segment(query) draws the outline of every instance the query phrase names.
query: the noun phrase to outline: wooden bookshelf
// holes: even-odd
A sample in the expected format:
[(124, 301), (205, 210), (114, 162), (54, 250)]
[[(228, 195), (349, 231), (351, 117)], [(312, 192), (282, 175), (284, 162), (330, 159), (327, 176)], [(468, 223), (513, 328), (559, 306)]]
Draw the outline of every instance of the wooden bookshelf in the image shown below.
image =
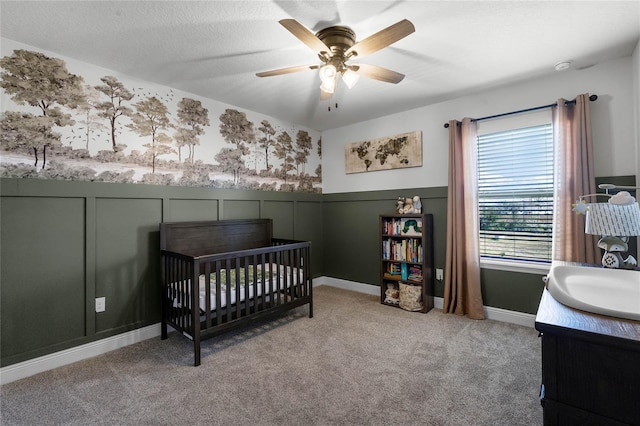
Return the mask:
[[(433, 218), (431, 214), (390, 214), (388, 215), (380, 215), (379, 221), (381, 298), (381, 303), (386, 305), (407, 308), (407, 302), (400, 306), (400, 299), (399, 295), (401, 284), (420, 288), (420, 296), (422, 304), (420, 312), (427, 312), (433, 308), (434, 281), (435, 275), (433, 256)], [(393, 290), (388, 293), (387, 289), (393, 289), (398, 291), (397, 300)], [(416, 293), (418, 289), (411, 289)]]

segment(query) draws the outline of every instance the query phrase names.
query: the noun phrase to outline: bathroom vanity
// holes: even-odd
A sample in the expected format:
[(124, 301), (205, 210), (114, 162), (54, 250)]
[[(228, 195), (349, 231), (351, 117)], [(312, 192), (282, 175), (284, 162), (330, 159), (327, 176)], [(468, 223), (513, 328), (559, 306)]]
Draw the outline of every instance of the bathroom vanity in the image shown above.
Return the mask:
[(572, 308), (560, 303), (545, 288), (536, 316), (535, 327), (540, 333), (542, 341), (542, 381), (540, 396), (544, 414), (544, 425), (606, 426), (611, 425), (640, 425), (640, 321), (616, 318), (587, 312)]

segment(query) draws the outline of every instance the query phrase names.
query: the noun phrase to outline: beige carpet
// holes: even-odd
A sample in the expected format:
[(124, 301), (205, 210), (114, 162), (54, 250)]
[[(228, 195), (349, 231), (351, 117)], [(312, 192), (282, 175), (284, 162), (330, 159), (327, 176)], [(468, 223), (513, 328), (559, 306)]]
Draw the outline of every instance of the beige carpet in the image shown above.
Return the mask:
[(202, 345), (202, 366), (192, 367), (192, 342), (173, 332), (168, 340), (152, 339), (103, 355), (5, 385), (0, 388), (2, 425), (179, 425), (522, 425), (542, 425), (542, 411), (538, 398), (540, 379), (540, 342), (534, 329), (490, 320), (475, 321), (434, 310), (424, 315), (381, 305), (378, 297), (322, 286), (314, 290), (314, 318), (308, 319), (306, 306), (288, 315), (206, 341)]

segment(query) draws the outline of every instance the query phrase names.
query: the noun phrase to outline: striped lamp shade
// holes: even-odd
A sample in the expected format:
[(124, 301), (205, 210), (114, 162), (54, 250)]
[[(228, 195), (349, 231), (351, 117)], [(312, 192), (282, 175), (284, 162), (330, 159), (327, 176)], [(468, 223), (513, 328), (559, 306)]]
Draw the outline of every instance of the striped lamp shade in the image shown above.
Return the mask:
[(588, 234), (604, 236), (640, 236), (640, 205), (636, 202), (628, 205), (619, 205), (608, 203), (589, 203), (587, 208), (585, 227), (585, 233)]

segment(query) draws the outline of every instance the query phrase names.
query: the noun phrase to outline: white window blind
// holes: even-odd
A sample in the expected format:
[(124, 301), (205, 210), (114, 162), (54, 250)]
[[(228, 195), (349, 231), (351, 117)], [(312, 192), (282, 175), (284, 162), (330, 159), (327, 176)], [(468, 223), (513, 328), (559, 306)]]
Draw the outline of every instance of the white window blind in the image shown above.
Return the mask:
[(551, 262), (551, 248), (553, 209), (553, 156), (552, 125), (548, 123), (539, 125), (478, 135), (478, 177), (480, 232), (480, 252), (482, 257), (526, 261)]

